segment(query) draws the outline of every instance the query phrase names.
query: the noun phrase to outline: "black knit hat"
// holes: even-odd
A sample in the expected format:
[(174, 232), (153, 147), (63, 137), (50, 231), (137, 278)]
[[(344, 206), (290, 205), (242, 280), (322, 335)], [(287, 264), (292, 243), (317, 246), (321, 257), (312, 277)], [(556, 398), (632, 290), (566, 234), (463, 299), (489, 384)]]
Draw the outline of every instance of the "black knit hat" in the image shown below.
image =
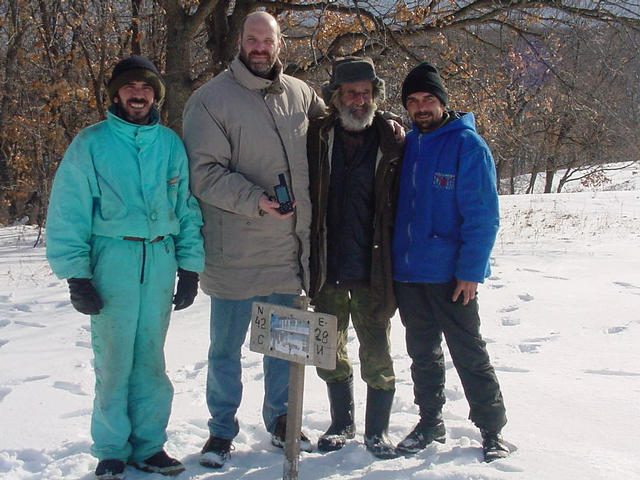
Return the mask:
[(370, 81), (378, 91), (377, 99), (383, 100), (385, 93), (385, 85), (384, 81), (376, 76), (374, 64), (371, 58), (367, 57), (360, 57), (351, 56), (337, 58), (332, 65), (332, 74), (329, 82), (325, 82), (322, 86), (322, 93), (325, 103), (329, 104), (333, 94), (342, 84), (366, 81)]
[(447, 93), (441, 78), (436, 68), (428, 62), (423, 62), (409, 72), (402, 85), (402, 104), (406, 109), (406, 100), (409, 95), (416, 92), (427, 92), (433, 94), (441, 101), (443, 105), (447, 105)]
[(165, 97), (165, 86), (155, 65), (148, 59), (144, 57), (136, 55), (131, 56), (119, 61), (114, 68), (110, 79), (107, 85), (107, 90), (111, 102), (117, 94), (119, 89), (128, 82), (136, 80), (149, 82), (153, 86), (155, 100), (160, 104)]

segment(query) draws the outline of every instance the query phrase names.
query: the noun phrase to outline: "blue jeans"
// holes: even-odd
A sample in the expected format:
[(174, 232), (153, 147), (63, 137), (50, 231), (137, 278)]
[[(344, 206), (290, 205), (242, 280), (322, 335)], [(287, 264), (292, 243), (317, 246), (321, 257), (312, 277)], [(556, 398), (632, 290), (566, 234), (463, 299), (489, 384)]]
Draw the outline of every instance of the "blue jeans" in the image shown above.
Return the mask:
[[(256, 301), (287, 306), (292, 306), (298, 295), (288, 294), (272, 294), (268, 296), (258, 296), (243, 300), (230, 300), (211, 297), (210, 340), (206, 394), (208, 407), (211, 417), (208, 423), (210, 435), (226, 439), (232, 439), (239, 433), (239, 425), (236, 415), (242, 396), (241, 367), (241, 349), (246, 337), (251, 318), (252, 303)], [(264, 423), (269, 432), (273, 432), (279, 416), (287, 413), (289, 374), (289, 362), (264, 355), (263, 362), (265, 392), (262, 411)]]

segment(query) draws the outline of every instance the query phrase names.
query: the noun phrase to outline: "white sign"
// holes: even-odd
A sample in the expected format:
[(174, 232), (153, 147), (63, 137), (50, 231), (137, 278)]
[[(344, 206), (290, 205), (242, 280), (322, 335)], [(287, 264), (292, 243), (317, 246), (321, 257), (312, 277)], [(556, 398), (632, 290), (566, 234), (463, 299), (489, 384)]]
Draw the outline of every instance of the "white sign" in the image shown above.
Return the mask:
[(259, 302), (254, 302), (252, 309), (250, 347), (252, 351), (294, 362), (308, 365), (312, 365), (331, 370), (335, 369), (337, 332), (337, 320), (335, 316), (327, 314), (311, 312), (283, 306)]

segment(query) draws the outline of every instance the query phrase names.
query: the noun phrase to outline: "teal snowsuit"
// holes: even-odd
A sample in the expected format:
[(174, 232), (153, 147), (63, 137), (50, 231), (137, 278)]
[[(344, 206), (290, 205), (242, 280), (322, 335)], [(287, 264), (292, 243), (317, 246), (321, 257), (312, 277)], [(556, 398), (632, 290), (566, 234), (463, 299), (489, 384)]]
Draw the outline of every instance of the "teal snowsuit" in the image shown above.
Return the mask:
[(91, 334), (96, 378), (94, 407), (91, 425), (93, 442), (92, 453), (100, 460), (141, 461), (163, 449), (174, 389), (165, 371), (164, 344), (170, 316), (177, 267), (198, 273), (204, 269), (204, 251), (200, 229), (202, 222), (200, 209), (188, 189), (188, 162), (182, 142), (174, 132), (158, 123), (158, 113), (153, 110), (151, 123), (147, 125), (130, 124), (109, 110), (106, 120), (82, 130), (71, 143), (57, 171), (50, 199), (46, 228), (47, 257), (54, 272), (59, 278), (90, 278), (105, 305), (99, 314), (91, 316)]

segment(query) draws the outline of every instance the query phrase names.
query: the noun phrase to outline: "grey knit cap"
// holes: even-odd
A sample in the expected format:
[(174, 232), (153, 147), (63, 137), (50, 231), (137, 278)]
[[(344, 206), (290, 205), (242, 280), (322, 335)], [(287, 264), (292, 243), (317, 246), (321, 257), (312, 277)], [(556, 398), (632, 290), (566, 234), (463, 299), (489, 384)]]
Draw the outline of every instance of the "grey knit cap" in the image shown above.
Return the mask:
[(385, 85), (384, 81), (376, 76), (374, 64), (371, 58), (350, 56), (338, 58), (332, 63), (332, 74), (329, 82), (325, 82), (322, 86), (322, 95), (325, 103), (329, 104), (333, 93), (343, 84), (366, 81), (371, 81), (375, 87), (379, 92), (378, 98), (384, 101), (385, 91)]

